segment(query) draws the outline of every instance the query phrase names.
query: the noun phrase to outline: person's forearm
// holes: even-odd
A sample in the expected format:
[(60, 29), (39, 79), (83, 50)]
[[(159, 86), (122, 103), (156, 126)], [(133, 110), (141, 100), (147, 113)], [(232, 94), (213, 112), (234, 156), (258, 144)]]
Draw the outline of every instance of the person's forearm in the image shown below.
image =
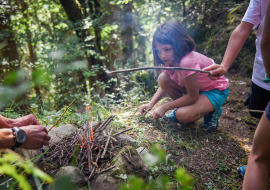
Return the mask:
[(268, 4), (265, 17), (263, 32), (261, 42), (261, 50), (264, 63), (264, 64), (268, 78), (270, 78), (270, 34), (269, 36), (270, 30), (270, 3), (268, 3)]
[(166, 110), (167, 111), (172, 109), (181, 107), (193, 104), (198, 100), (199, 96), (193, 96), (193, 97), (188, 94), (186, 94), (186, 95), (179, 98), (173, 101), (169, 102), (165, 104), (164, 103), (164, 107)]
[(12, 129), (0, 129), (0, 148), (10, 148), (15, 145), (14, 136)]
[(10, 120), (11, 122), (11, 120), (2, 116), (1, 114), (0, 117), (0, 129), (5, 128), (11, 128), (10, 122), (11, 124)]
[(151, 106), (152, 108), (159, 100), (163, 99), (162, 98), (165, 94), (161, 88), (159, 87), (155, 94), (149, 103)]
[(251, 31), (253, 26), (251, 23), (243, 22), (242, 22), (232, 33), (228, 43), (226, 51), (221, 64), (222, 65), (227, 69), (228, 72), (229, 68), (238, 54), (242, 47), (244, 43), (248, 37)]

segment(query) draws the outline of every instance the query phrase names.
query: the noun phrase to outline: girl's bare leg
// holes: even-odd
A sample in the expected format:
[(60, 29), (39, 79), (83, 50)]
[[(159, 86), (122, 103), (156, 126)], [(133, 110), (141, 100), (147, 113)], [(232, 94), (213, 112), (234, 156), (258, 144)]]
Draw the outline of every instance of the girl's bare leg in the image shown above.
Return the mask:
[(159, 87), (161, 87), (164, 92), (170, 97), (174, 100), (179, 98), (183, 96), (183, 92), (185, 95), (187, 92), (186, 88), (184, 87), (182, 87), (177, 84), (172, 80), (171, 80), (169, 75), (166, 73), (163, 72), (159, 75), (158, 80)]
[(195, 103), (191, 105), (178, 108), (175, 115), (176, 115), (177, 120), (182, 123), (191, 123), (210, 113), (210, 112), (214, 110), (214, 108), (211, 102), (204, 94), (200, 94), (198, 99)]
[[(200, 93), (198, 101), (193, 104), (188, 106), (185, 106), (177, 109), (176, 113), (176, 117), (179, 122), (184, 123), (191, 123), (199, 119), (214, 110), (214, 108), (212, 104), (208, 98), (204, 95)], [(185, 87), (181, 87), (173, 81), (170, 79), (169, 75), (163, 72), (159, 75), (158, 82), (159, 85), (165, 93), (169, 96), (174, 100), (179, 98), (183, 96), (183, 92), (186, 95), (187, 91)]]

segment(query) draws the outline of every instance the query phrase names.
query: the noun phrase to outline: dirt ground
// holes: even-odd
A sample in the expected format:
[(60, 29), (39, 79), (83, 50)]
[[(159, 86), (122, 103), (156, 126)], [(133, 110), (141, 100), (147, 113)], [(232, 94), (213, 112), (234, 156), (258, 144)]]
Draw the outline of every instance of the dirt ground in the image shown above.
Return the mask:
[[(223, 111), (219, 121), (219, 126), (216, 132), (207, 132), (202, 130), (203, 119), (189, 125), (183, 125), (176, 123), (172, 125), (164, 122), (161, 124), (151, 119), (150, 115), (142, 118), (139, 114), (134, 115), (132, 119), (126, 118), (126, 127), (134, 127), (135, 129), (130, 135), (135, 139), (140, 146), (150, 147), (154, 142), (162, 145), (167, 154), (171, 154), (170, 159), (180, 167), (184, 167), (189, 174), (193, 176), (194, 180), (195, 189), (241, 189), (243, 180), (242, 176), (238, 175), (236, 170), (239, 166), (247, 164), (247, 160), (252, 146), (253, 136), (259, 120), (252, 117), (248, 113), (244, 103), (248, 96), (250, 88), (251, 79), (235, 75), (227, 75), (230, 83), (230, 93), (228, 98), (223, 107)], [(163, 171), (168, 173), (169, 167), (162, 167), (156, 174), (157, 176)], [(153, 172), (153, 177), (157, 177), (154, 171)]]

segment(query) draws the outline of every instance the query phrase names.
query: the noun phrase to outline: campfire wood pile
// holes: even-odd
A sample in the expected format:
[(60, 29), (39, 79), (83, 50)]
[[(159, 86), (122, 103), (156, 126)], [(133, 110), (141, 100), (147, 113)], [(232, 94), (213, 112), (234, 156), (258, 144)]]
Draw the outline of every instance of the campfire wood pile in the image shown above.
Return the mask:
[[(59, 142), (51, 146), (49, 150), (44, 156), (45, 157), (40, 164), (43, 165), (43, 169), (50, 174), (54, 174), (59, 168), (70, 165), (74, 165), (78, 166), (89, 180), (95, 175), (100, 174), (114, 168), (114, 166), (110, 166), (110, 163), (115, 156), (116, 149), (120, 148), (122, 147), (114, 145), (118, 143), (115, 137), (125, 132), (134, 129), (130, 128), (112, 135), (112, 126), (110, 130), (107, 134), (105, 129), (113, 119), (116, 115), (112, 115), (103, 123), (99, 122), (96, 126), (93, 126), (93, 117), (91, 122), (86, 122), (83, 127), (75, 123), (79, 128), (78, 131), (64, 138)], [(108, 169), (103, 169), (106, 167)]]

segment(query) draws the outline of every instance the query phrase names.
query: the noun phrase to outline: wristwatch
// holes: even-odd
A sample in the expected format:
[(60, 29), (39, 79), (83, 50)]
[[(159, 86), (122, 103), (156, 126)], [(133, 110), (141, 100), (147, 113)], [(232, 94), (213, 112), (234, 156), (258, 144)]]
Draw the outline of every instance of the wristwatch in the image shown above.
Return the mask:
[(14, 150), (14, 149), (19, 147), (20, 146), (26, 141), (27, 137), (27, 136), (24, 130), (23, 130), (18, 127), (13, 127), (12, 129), (13, 131), (15, 143), (15, 146), (11, 147), (12, 150)]

